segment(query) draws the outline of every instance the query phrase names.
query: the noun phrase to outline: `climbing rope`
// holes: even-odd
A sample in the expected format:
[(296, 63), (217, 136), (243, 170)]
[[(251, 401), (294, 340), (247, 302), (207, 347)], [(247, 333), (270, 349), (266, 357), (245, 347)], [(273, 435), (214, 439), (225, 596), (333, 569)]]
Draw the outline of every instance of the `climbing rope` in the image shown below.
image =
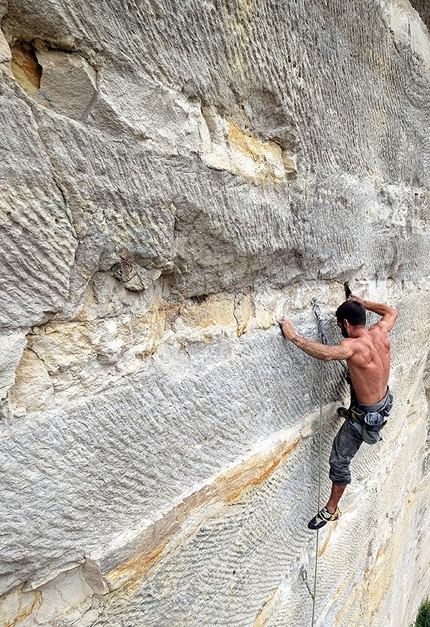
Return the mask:
[[(321, 487), (322, 465), (322, 446), (323, 400), (324, 376), (324, 362), (321, 360), (320, 365), (319, 405), (319, 438), (318, 469), (317, 508), (318, 513), (321, 508)], [(301, 568), (301, 577), (308, 590), (309, 594), (312, 599), (312, 619), (311, 626), (314, 627), (316, 606), (317, 586), (318, 561), (319, 545), (319, 530), (316, 530), (315, 562), (313, 586), (313, 592), (308, 582), (306, 569)], [(315, 297), (312, 300), (313, 312), (317, 321), (318, 331), (322, 344), (326, 345), (327, 341), (324, 330), (320, 305)], [(345, 283), (345, 292), (347, 299), (350, 293), (349, 287)], [(348, 373), (348, 369), (341, 361), (340, 363)]]
[[(322, 447), (322, 421), (323, 399), (324, 373), (324, 362), (320, 361), (320, 382), (319, 397), (320, 401), (319, 406), (319, 443), (318, 466), (318, 479), (317, 502), (317, 510), (319, 513), (321, 506), (321, 491)], [(312, 599), (312, 620), (311, 625), (314, 627), (316, 603), (317, 585), (318, 556), (319, 546), (319, 530), (317, 530), (316, 535), (315, 564), (314, 572), (313, 593), (307, 581), (307, 572), (303, 569), (301, 573), (303, 581), (305, 584)], [(327, 344), (322, 321), (321, 310), (316, 298), (312, 298), (312, 302), (314, 314), (317, 320), (318, 330), (322, 344)]]

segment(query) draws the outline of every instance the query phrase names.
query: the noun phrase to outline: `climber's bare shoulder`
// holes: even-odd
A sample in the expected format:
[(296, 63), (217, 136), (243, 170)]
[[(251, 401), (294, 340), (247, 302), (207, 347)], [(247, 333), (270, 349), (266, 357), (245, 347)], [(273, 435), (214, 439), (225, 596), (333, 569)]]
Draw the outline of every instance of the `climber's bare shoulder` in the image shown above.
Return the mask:
[(380, 320), (368, 328), (368, 333), (371, 340), (376, 349), (380, 349), (380, 343), (388, 350), (390, 349), (390, 341), (387, 333), (391, 330), (392, 326), (385, 321), (384, 320)]
[(367, 366), (371, 360), (372, 347), (370, 342), (361, 338), (346, 338), (341, 341), (339, 345), (340, 353), (341, 351), (344, 356), (340, 358), (347, 360), (348, 364), (357, 367), (362, 368)]

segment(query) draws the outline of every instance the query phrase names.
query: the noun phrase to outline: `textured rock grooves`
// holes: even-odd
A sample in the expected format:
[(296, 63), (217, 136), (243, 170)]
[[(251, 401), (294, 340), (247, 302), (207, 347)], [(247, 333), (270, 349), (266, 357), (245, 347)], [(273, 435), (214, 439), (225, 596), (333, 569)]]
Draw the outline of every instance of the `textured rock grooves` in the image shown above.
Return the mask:
[[(359, 293), (395, 305), (400, 315), (392, 334), (392, 388), (396, 403), (380, 445), (362, 448), (353, 463), (353, 481), (342, 500), (342, 518), (321, 533), (316, 625), (335, 627), (405, 627), (430, 589), (429, 389), (430, 237), (429, 199), (430, 57), (429, 14), (425, 1), (387, 0), (294, 2), (196, 1), (0, 0), (0, 115), (2, 130), (0, 169), (0, 459), (3, 477), (0, 498), (0, 624), (9, 627), (196, 627), (214, 625), (229, 627), (304, 627), (310, 624), (311, 602), (299, 569), (314, 570), (315, 540), (305, 523), (315, 513), (318, 467), (319, 365), (282, 340), (275, 320), (286, 312), (302, 334), (318, 338), (310, 299), (319, 298), (330, 342), (340, 340), (332, 315), (344, 296), (343, 282)], [(341, 365), (326, 364), (323, 397), (323, 499), (328, 492), (327, 459), (337, 427), (336, 407), (346, 402), (347, 390)]]

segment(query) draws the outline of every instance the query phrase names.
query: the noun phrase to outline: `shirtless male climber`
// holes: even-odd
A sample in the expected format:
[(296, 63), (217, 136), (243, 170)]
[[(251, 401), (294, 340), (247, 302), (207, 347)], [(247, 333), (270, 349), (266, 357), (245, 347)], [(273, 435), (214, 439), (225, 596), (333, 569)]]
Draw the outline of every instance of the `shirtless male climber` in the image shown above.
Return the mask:
[[(351, 403), (349, 409), (339, 408), (338, 413), (346, 418), (334, 440), (329, 461), (330, 467), (329, 476), (332, 482), (331, 494), (327, 503), (308, 524), (309, 529), (319, 529), (328, 522), (337, 520), (341, 514), (337, 506), (346, 486), (351, 482), (350, 463), (363, 441), (370, 444), (380, 441), (379, 432), (385, 423), (384, 418), (389, 415), (392, 406), (393, 398), (387, 385), (390, 371), (390, 342), (387, 334), (393, 327), (397, 318), (397, 311), (387, 305), (375, 303), (350, 294), (348, 299), (336, 311), (337, 323), (344, 338), (338, 345), (330, 346), (307, 340), (296, 333), (290, 320), (284, 316), (278, 320), (284, 337), (289, 340), (308, 355), (322, 361), (341, 360), (347, 361), (351, 386)], [(381, 316), (381, 320), (366, 329), (366, 309)]]

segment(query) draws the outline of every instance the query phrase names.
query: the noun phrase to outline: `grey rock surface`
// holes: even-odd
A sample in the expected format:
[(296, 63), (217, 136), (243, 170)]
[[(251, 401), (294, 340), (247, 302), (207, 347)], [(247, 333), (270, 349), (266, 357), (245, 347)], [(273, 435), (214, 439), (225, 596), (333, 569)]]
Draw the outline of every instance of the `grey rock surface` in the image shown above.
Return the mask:
[(68, 53), (42, 49), (36, 51), (36, 57), (41, 69), (40, 91), (55, 111), (72, 118), (79, 119), (85, 116), (97, 94), (97, 84), (96, 72), (83, 57), (75, 53)]
[[(392, 386), (396, 402), (382, 445), (359, 451), (339, 524), (323, 535), (317, 611), (319, 625), (405, 627), (429, 589), (429, 448), (428, 444), (430, 223), (429, 206), (430, 39), (424, 2), (403, 0), (299, 2), (104, 1), (0, 0), (0, 151), (0, 459), (2, 474), (0, 509), (0, 623), (19, 626), (253, 626), (309, 625), (312, 606), (299, 572), (313, 569), (315, 545), (305, 523), (315, 513), (318, 467), (319, 365), (282, 340), (275, 319), (286, 312), (305, 336), (318, 339), (310, 299), (320, 300), (329, 341), (340, 341), (332, 314), (344, 297), (343, 281), (360, 294), (395, 305), (401, 315), (392, 334)], [(332, 416), (348, 394), (340, 364), (328, 364), (323, 391), (323, 493), (328, 492), (327, 459), (338, 421)]]

